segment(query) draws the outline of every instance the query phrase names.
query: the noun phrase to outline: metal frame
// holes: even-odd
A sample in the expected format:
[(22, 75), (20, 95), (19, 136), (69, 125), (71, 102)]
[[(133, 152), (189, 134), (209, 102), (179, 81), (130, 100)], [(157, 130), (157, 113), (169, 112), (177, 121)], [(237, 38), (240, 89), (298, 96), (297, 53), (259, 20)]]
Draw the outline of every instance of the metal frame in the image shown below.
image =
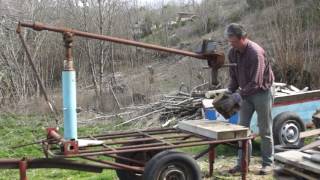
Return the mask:
[[(213, 166), (216, 154), (214, 148), (220, 144), (238, 144), (242, 142), (243, 155), (242, 164), (242, 179), (245, 179), (248, 171), (248, 142), (252, 137), (239, 138), (223, 140), (215, 140), (188, 132), (173, 128), (150, 129), (138, 131), (131, 131), (111, 133), (92, 136), (80, 137), (77, 139), (65, 139), (61, 136), (56, 128), (47, 128), (47, 139), (41, 142), (43, 151), (46, 158), (32, 159), (22, 159), (0, 160), (0, 169), (19, 169), (21, 180), (27, 180), (27, 169), (32, 168), (57, 168), (70, 169), (94, 172), (100, 172), (104, 169), (124, 170), (139, 173), (143, 173), (146, 162), (138, 161), (133, 158), (125, 157), (123, 154), (133, 152), (143, 152), (162, 151), (172, 149), (205, 145), (209, 145), (208, 148), (194, 157), (196, 159), (208, 154), (209, 158), (209, 175), (212, 176), (213, 172)], [(79, 31), (71, 29), (48, 26), (40, 23), (18, 23), (17, 32), (28, 54), (30, 54), (26, 45), (20, 33), (22, 27), (27, 27), (38, 31), (45, 30), (61, 33), (64, 35), (66, 54), (65, 70), (73, 70), (73, 62), (71, 49), (73, 37), (78, 36), (108, 41), (150, 49), (188, 56), (208, 61), (208, 65), (215, 71), (224, 66), (224, 57), (223, 53), (213, 52), (202, 54), (176, 49), (129, 40)], [(79, 139), (104, 140), (103, 144), (80, 147), (78, 143)], [(109, 160), (103, 160), (100, 156), (123, 160), (128, 163), (120, 163)], [(33, 65), (32, 59), (28, 55), (31, 65)], [(141, 142), (141, 144), (131, 144), (134, 142)], [(49, 102), (48, 97), (45, 101)]]
[[(121, 169), (131, 171), (138, 173), (143, 173), (144, 166), (146, 162), (138, 162), (134, 159), (122, 156), (123, 154), (133, 152), (141, 152), (160, 151), (172, 149), (205, 145), (210, 145), (207, 149), (193, 157), (197, 159), (208, 154), (209, 160), (209, 175), (213, 176), (213, 166), (216, 154), (214, 149), (220, 144), (225, 144), (229, 145), (233, 143), (237, 145), (240, 142), (242, 142), (243, 157), (242, 162), (242, 179), (245, 179), (248, 171), (248, 159), (246, 158), (248, 154), (248, 141), (251, 137), (230, 139), (224, 140), (218, 140), (212, 139), (178, 129), (172, 128), (161, 128), (159, 129), (150, 129), (139, 131), (130, 131), (111, 133), (93, 136), (80, 137), (80, 139), (104, 140), (104, 143), (100, 145), (95, 145), (83, 147), (78, 147), (77, 153), (71, 152), (67, 149), (65, 144), (69, 144), (71, 141), (66, 141), (59, 136), (55, 131), (49, 132), (48, 137), (52, 139), (46, 144), (45, 153), (54, 158), (82, 158), (91, 161), (100, 163), (105, 165), (109, 165), (112, 169)], [(121, 159), (134, 164), (136, 165), (129, 165), (106, 160), (100, 160), (97, 156), (106, 156), (115, 159)], [(130, 144), (134, 142), (141, 142), (141, 144)], [(61, 142), (59, 146), (57, 146), (57, 142)], [(65, 148), (61, 152), (61, 147)], [(49, 135), (53, 133), (53, 136)], [(53, 140), (53, 143), (49, 142)]]
[[(43, 141), (42, 145), (44, 153), (47, 157), (38, 159), (22, 159), (0, 160), (0, 169), (20, 169), (20, 180), (26, 180), (26, 173), (27, 169), (36, 168), (54, 168), (69, 169), (93, 172), (100, 172), (104, 169), (125, 170), (142, 174), (144, 171), (145, 162), (123, 156), (123, 154), (133, 152), (144, 152), (161, 151), (189, 147), (208, 145), (208, 148), (193, 157), (194, 159), (198, 159), (208, 154), (209, 164), (209, 176), (213, 175), (214, 164), (216, 155), (215, 148), (221, 144), (231, 145), (237, 148), (240, 141), (242, 142), (243, 158), (241, 161), (242, 165), (242, 180), (246, 179), (248, 171), (248, 142), (252, 137), (230, 139), (224, 140), (218, 140), (212, 139), (178, 129), (172, 128), (148, 129), (140, 131), (128, 131), (86, 136), (79, 139), (101, 140), (105, 142), (100, 145), (91, 145), (83, 147), (76, 146), (76, 141), (68, 141), (62, 138), (55, 128), (48, 128), (47, 140)], [(117, 158), (128, 162), (126, 163), (120, 163), (114, 162)], [(108, 157), (112, 160), (102, 160), (102, 157)], [(141, 142), (141, 144), (130, 144), (134, 142)]]

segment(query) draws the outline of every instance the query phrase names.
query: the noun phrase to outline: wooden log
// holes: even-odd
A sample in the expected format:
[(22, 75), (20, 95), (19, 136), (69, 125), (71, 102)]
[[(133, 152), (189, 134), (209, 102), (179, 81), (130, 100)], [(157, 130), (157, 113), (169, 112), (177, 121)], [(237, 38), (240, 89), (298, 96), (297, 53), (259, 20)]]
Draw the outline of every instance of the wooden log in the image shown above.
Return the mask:
[(301, 90), (296, 87), (292, 85), (289, 85), (288, 88), (293, 91), (296, 92), (300, 92)]

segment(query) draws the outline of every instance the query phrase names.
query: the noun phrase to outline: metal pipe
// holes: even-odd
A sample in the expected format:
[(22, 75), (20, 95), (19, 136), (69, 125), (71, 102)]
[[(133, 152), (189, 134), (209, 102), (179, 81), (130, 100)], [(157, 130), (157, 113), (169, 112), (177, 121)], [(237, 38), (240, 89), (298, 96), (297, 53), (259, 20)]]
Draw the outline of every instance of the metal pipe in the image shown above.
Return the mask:
[(101, 163), (106, 164), (113, 166), (114, 166), (128, 170), (142, 173), (143, 171), (143, 167), (134, 166), (118, 163), (109, 161), (105, 161), (103, 160), (90, 157), (82, 157), (82, 158), (93, 161)]
[[(93, 150), (87, 149), (83, 150), (79, 150), (79, 153), (88, 153), (99, 152), (108, 150), (117, 151), (124, 150), (141, 148), (158, 147), (163, 145), (167, 145), (167, 143), (163, 142), (158, 142), (156, 143), (149, 143), (137, 145), (123, 146), (111, 149), (109, 148), (99, 149)], [(190, 143), (201, 142), (204, 140), (199, 139), (197, 140), (193, 140), (182, 142), (173, 142), (170, 144), (175, 145), (186, 143)]]
[(246, 180), (246, 178), (248, 171), (248, 152), (249, 154), (248, 146), (249, 140), (247, 139), (245, 140), (243, 140), (242, 143), (242, 158), (241, 162), (242, 178), (241, 178), (242, 180)]
[(61, 155), (55, 155), (55, 157), (65, 157), (69, 158), (74, 157), (93, 156), (108, 154), (114, 154), (132, 152), (148, 151), (155, 150), (160, 150), (177, 148), (188, 147), (204, 145), (213, 144), (211, 145), (217, 144), (221, 144), (229, 142), (237, 142), (250, 139), (253, 137), (247, 137), (245, 138), (230, 139), (224, 140), (213, 140), (205, 141), (190, 143), (181, 144), (173, 145), (166, 145), (154, 147), (142, 148), (132, 149), (116, 150), (118, 151), (110, 150), (105, 151), (90, 153), (72, 154), (67, 156)]
[[(133, 137), (142, 136), (139, 132), (135, 131), (136, 132), (120, 133), (114, 133), (102, 135), (96, 135), (92, 137), (99, 139), (97, 140), (111, 139), (120, 138)], [(178, 133), (182, 133), (179, 131), (176, 130), (178, 129), (173, 129), (173, 128), (171, 129), (162, 130), (146, 131), (140, 131), (143, 132), (148, 132), (148, 134), (152, 135), (167, 134)], [(84, 137), (82, 137), (79, 139), (91, 138), (88, 136)]]
[[(44, 158), (41, 158), (37, 159), (25, 159), (23, 162), (27, 164), (27, 168), (29, 169), (46, 168), (59, 168), (64, 169), (77, 170), (91, 172), (101, 173), (104, 168), (110, 168), (110, 166), (90, 163), (84, 162), (79, 162), (72, 160), (60, 159)], [(1, 159), (0, 162), (0, 169), (19, 169), (19, 168), (24, 166), (26, 164), (21, 163), (22, 159)]]
[[(105, 137), (119, 135), (126, 135), (133, 134), (137, 134), (141, 135), (136, 131), (130, 130), (132, 131), (120, 131), (103, 134), (95, 135), (92, 136), (96, 138), (101, 137)], [(177, 132), (177, 129), (173, 128), (149, 128), (151, 129), (139, 130), (142, 132), (158, 132), (169, 131), (173, 131)], [(81, 138), (79, 139), (91, 138), (91, 136), (83, 136), (78, 138)]]
[(58, 134), (56, 129), (52, 128), (49, 128), (47, 129), (48, 139), (52, 139), (51, 138), (55, 140), (56, 140), (61, 143), (65, 143), (67, 141), (59, 134)]
[(40, 88), (40, 90), (44, 98), (48, 105), (50, 110), (54, 115), (55, 120), (56, 122), (57, 127), (59, 123), (58, 112), (56, 108), (52, 102), (50, 101), (46, 91), (44, 87), (44, 85), (35, 66), (35, 65), (33, 62), (30, 51), (29, 50), (28, 46), (25, 41), (21, 33), (21, 29), (19, 27), (16, 32), (17, 32), (20, 39), (23, 47), (25, 47), (24, 48), (26, 52), (28, 62), (29, 60), (29, 64), (30, 64), (35, 76)]
[(64, 138), (67, 140), (76, 140), (77, 138), (77, 124), (76, 103), (76, 73), (73, 66), (72, 49), (71, 50), (73, 39), (73, 34), (69, 32), (64, 32), (63, 35), (63, 39), (65, 43), (65, 49), (66, 51), (64, 65), (64, 69), (62, 73), (62, 83), (63, 105), (64, 127)]
[(20, 160), (19, 163), (19, 168), (20, 180), (27, 180), (27, 171), (26, 173), (27, 169), (27, 162), (25, 158), (24, 158)]
[[(152, 138), (134, 138), (130, 139), (121, 141), (112, 141), (110, 142), (106, 141), (102, 144), (107, 145), (113, 145), (124, 144), (128, 144), (134, 142), (144, 142), (153, 141), (156, 139)], [(186, 135), (182, 134), (180, 135), (164, 137), (160, 137), (157, 139), (165, 140), (172, 139), (183, 138), (185, 140), (184, 138), (188, 137), (188, 138), (192, 136), (190, 135)], [(94, 147), (101, 146), (100, 144), (98, 145), (89, 145), (85, 147)], [(95, 138), (95, 140), (100, 140), (96, 138)]]
[[(183, 50), (165, 47), (157, 45), (145, 43), (141, 42), (114, 37), (85, 32), (72, 29), (50, 26), (40, 23), (36, 22), (32, 23), (19, 22), (19, 26), (31, 28), (38, 31), (46, 30), (61, 33), (67, 33), (65, 32), (71, 33), (75, 36), (79, 36), (89, 38), (107, 41), (123, 44), (133, 46), (160, 51), (177, 54), (185, 56), (193, 57), (198, 59), (209, 60), (213, 60), (217, 61), (218, 57), (224, 56), (223, 55), (223, 53), (201, 54)], [(217, 65), (221, 67), (222, 66), (224, 62), (219, 62)]]

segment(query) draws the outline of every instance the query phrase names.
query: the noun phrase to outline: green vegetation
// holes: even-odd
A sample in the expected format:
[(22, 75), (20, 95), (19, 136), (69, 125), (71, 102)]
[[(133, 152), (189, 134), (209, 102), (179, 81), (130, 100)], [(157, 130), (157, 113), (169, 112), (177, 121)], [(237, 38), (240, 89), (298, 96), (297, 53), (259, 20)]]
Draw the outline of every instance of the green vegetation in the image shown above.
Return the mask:
[[(48, 116), (30, 115), (20, 115), (6, 114), (4, 115), (0, 115), (0, 134), (1, 138), (0, 145), (0, 159), (7, 158), (17, 158), (28, 157), (26, 158), (42, 157), (44, 156), (39, 145), (34, 145), (28, 146), (16, 149), (12, 149), (11, 147), (28, 143), (38, 140), (42, 139), (46, 136), (44, 129), (48, 124), (52, 123), (53, 119)], [(67, 180), (76, 180), (80, 179), (91, 180), (100, 180), (98, 179), (110, 180), (117, 179), (115, 171), (109, 170), (105, 170), (101, 173), (92, 173), (69, 170), (53, 169), (28, 169), (27, 174), (28, 178), (34, 180), (52, 179)], [(84, 135), (89, 132), (93, 134), (105, 131), (111, 127), (109, 126), (91, 126), (86, 127), (79, 127), (79, 135)], [(0, 170), (0, 180), (9, 180), (19, 179), (19, 170)]]
[[(12, 147), (28, 143), (45, 138), (45, 128), (50, 126), (54, 120), (50, 116), (38, 115), (24, 115), (2, 114), (0, 117), (0, 136), (3, 138), (0, 142), (0, 158), (20, 158), (25, 157), (29, 158), (42, 157), (44, 156), (42, 151), (39, 145), (32, 145), (14, 149)], [(83, 179), (87, 180), (94, 179), (102, 179), (107, 180), (118, 179), (114, 170), (105, 170), (101, 173), (92, 173), (68, 170), (56, 169), (29, 169), (27, 172), (28, 178), (33, 180), (48, 179), (66, 179), (70, 180)], [(84, 127), (79, 127), (79, 136), (94, 134), (104, 133), (110, 130), (114, 131), (120, 129), (114, 129), (112, 125), (119, 123), (119, 121), (106, 124), (92, 125), (88, 125)], [(0, 170), (0, 180), (13, 179), (19, 179), (19, 170)], [(236, 150), (225, 145), (219, 145), (216, 150), (218, 156), (235, 156)], [(182, 148), (181, 151), (192, 154), (196, 154), (206, 149), (208, 146), (195, 146), (197, 147)], [(254, 149), (258, 149), (259, 143), (253, 143)], [(129, 125), (125, 127), (121, 129), (128, 129)]]

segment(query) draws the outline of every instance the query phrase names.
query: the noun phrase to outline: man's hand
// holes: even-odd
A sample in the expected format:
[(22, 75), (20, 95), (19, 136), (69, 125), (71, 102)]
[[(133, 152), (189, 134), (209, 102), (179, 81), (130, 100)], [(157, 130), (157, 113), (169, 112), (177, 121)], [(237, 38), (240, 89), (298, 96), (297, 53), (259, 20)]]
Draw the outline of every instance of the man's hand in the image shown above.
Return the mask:
[(242, 101), (241, 95), (239, 93), (235, 93), (225, 92), (222, 97), (221, 97), (213, 102), (213, 105), (215, 109), (227, 119), (231, 117), (233, 115), (238, 111), (240, 110), (240, 108)]

